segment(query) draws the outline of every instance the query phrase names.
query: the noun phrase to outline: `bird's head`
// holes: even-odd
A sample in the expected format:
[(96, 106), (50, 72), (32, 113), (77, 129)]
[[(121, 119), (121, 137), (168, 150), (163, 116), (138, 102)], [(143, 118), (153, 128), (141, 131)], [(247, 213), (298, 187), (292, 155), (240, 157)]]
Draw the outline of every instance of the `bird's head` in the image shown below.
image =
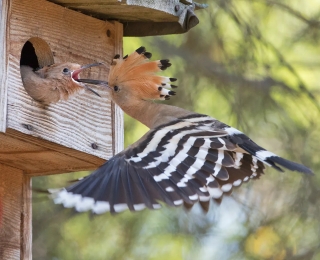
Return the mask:
[(152, 54), (146, 51), (145, 47), (140, 47), (133, 53), (122, 58), (118, 55), (115, 56), (111, 64), (110, 70), (108, 78), (108, 82), (99, 80), (83, 79), (78, 79), (79, 82), (106, 86), (113, 100), (119, 104), (126, 102), (131, 99), (146, 100), (166, 100), (170, 99), (170, 96), (175, 95), (175, 92), (170, 89), (177, 87), (169, 83), (176, 81), (176, 79), (168, 77), (156, 75), (156, 73), (166, 69), (172, 65), (167, 59), (162, 60), (150, 61)]
[(80, 73), (85, 69), (101, 65), (101, 63), (96, 63), (85, 65), (80, 65), (75, 63), (67, 62), (65, 63), (59, 63), (47, 66), (37, 70), (35, 72), (39, 77), (53, 81), (57, 82), (58, 85), (64, 88), (65, 95), (61, 98), (66, 100), (68, 98), (72, 95), (76, 93), (80, 92), (86, 89), (90, 91), (99, 96), (99, 94), (90, 88), (85, 84), (78, 81), (80, 78)]

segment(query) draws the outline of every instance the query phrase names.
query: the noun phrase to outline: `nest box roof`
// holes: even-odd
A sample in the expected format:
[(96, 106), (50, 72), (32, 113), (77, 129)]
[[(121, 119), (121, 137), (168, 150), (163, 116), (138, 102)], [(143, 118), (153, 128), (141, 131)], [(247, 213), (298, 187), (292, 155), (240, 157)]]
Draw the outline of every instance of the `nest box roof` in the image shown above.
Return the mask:
[(204, 8), (208, 5), (195, 3), (193, 0), (137, 0), (105, 0), (101, 1), (95, 0), (48, 0), (60, 5), (92, 16), (102, 20), (117, 20), (124, 24), (124, 36), (147, 36), (156, 35), (177, 34), (186, 32), (199, 23), (199, 20), (194, 12), (195, 10)]

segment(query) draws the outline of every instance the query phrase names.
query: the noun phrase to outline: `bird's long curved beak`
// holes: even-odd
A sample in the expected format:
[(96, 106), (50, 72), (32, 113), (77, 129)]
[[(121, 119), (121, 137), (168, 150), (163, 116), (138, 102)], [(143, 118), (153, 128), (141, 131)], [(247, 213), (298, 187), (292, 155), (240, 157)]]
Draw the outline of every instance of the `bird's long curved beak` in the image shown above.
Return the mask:
[(88, 79), (77, 79), (76, 81), (83, 83), (85, 83), (95, 85), (99, 85), (104, 86), (108, 88), (110, 88), (107, 81), (98, 80)]
[(85, 84), (84, 83), (84, 88), (89, 91), (100, 97), (101, 97), (100, 94), (99, 94), (94, 90)]
[(79, 78), (79, 74), (80, 74), (82, 70), (93, 67), (102, 65), (102, 63), (91, 63), (93, 64), (89, 64), (81, 66), (79, 69), (73, 71), (71, 74), (72, 79), (76, 80), (76, 82)]

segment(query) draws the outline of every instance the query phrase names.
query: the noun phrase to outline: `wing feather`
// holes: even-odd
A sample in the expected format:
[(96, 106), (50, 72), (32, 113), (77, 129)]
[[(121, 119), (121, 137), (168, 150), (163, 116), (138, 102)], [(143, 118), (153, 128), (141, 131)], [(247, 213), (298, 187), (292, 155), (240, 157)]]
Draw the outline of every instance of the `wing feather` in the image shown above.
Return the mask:
[[(55, 194), (55, 201), (67, 207), (74, 207), (79, 211), (91, 210), (98, 214), (106, 212), (116, 213), (128, 209), (132, 211), (137, 211), (146, 208), (154, 209), (161, 207), (160, 201), (172, 206), (184, 205), (190, 209), (195, 202), (200, 201), (201, 208), (208, 211), (210, 198), (220, 203), (223, 194), (231, 194), (234, 188), (251, 179), (258, 179), (264, 172), (264, 164), (271, 166), (278, 170), (283, 170), (276, 164), (289, 169), (311, 174), (310, 169), (300, 165), (281, 158), (274, 154), (267, 151), (256, 144), (241, 132), (205, 115), (194, 115), (171, 122), (156, 129), (151, 130), (138, 142), (112, 158), (89, 176), (81, 180), (77, 183)], [(133, 58), (137, 58), (135, 54)]]

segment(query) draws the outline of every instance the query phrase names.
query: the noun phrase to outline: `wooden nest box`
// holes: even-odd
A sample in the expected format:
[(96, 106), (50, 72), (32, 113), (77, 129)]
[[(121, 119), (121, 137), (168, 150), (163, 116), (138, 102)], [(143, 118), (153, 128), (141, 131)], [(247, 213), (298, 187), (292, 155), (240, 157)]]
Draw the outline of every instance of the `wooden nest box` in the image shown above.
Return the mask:
[(106, 92), (98, 88), (101, 98), (89, 92), (76, 96), (72, 99), (45, 106), (31, 98), (24, 89), (20, 74), (20, 65), (27, 63), (34, 68), (56, 63), (69, 61), (83, 65), (94, 62), (103, 62), (105, 66), (94, 67), (82, 73), (82, 77), (106, 80), (110, 63), (115, 54), (122, 54), (122, 36), (140, 36), (179, 33), (185, 32), (197, 24), (198, 20), (193, 11), (201, 6), (189, 1), (173, 0), (169, 1), (113, 0), (96, 1), (92, 0), (0, 0), (0, 259), (32, 259), (31, 204), (31, 177), (51, 174), (94, 169), (123, 149), (123, 114), (116, 105), (109, 101)]

